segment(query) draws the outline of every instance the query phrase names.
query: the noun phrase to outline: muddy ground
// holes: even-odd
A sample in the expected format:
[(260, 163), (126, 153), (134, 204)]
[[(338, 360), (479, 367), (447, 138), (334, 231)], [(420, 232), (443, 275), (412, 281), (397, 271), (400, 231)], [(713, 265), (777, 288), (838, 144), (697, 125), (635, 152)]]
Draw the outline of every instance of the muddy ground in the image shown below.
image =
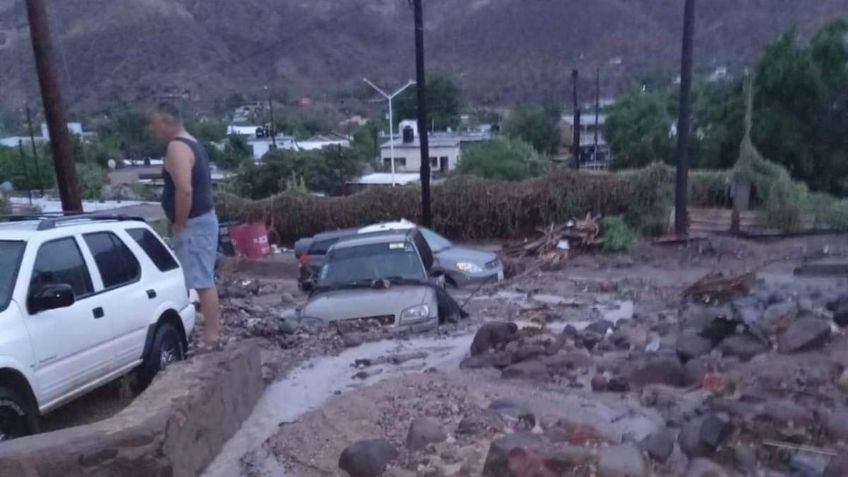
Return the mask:
[[(244, 270), (228, 274), (227, 326), (232, 339), (259, 335), (267, 338), (265, 373), (271, 385), (252, 416), (206, 472), (206, 476), (332, 476), (369, 475), (418, 476), (486, 475), (523, 477), (568, 475), (627, 476), (728, 475), (843, 476), (838, 456), (846, 453), (848, 394), (846, 337), (826, 305), (848, 289), (848, 277), (794, 275), (795, 267), (816, 261), (848, 258), (848, 238), (831, 236), (757, 242), (718, 238), (687, 245), (663, 246), (641, 244), (625, 255), (585, 254), (572, 258), (562, 270), (532, 272), (483, 289), (453, 292), (471, 314), (471, 319), (424, 336), (390, 336), (377, 328), (352, 332), (306, 330), (285, 321), (302, 301), (290, 278), (270, 279)], [(684, 297), (686, 289), (709, 273), (739, 274), (756, 271), (756, 281), (741, 293), (703, 303), (707, 297)], [(479, 346), (481, 328), (494, 329), (515, 322), (502, 342)], [(793, 337), (803, 342), (790, 352), (787, 334), (809, 331), (809, 319), (822, 326), (818, 336)]]

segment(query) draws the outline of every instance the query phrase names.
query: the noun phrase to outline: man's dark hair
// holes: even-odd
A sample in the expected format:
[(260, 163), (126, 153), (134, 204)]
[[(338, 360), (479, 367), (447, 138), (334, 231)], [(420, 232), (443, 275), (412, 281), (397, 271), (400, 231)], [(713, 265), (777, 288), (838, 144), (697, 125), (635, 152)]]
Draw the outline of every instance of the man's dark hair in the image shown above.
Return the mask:
[(182, 124), (182, 114), (178, 106), (172, 103), (163, 102), (158, 104), (157, 104), (153, 110), (153, 113), (162, 115), (170, 117), (178, 124)]

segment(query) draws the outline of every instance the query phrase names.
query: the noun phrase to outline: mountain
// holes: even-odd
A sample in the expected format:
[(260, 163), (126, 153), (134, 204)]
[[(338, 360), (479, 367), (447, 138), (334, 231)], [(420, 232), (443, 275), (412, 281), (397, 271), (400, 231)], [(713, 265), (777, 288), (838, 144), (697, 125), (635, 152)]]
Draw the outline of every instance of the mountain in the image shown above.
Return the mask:
[[(203, 102), (235, 92), (257, 92), (266, 84), (289, 91), (294, 97), (305, 95), (324, 101), (360, 93), (362, 76), (386, 84), (400, 84), (414, 76), (412, 13), (407, 0), (48, 0), (67, 103), (73, 108), (88, 108), (116, 102), (148, 102), (159, 94), (189, 91), (193, 100)], [(639, 77), (659, 74), (670, 80), (678, 68), (683, 0), (424, 0), (427, 59), (430, 71), (445, 71), (460, 79), (468, 97), (487, 104), (504, 104), (523, 99), (543, 100), (566, 97), (572, 68), (578, 65), (588, 86), (599, 67), (607, 94), (638, 81)], [(755, 61), (765, 44), (795, 25), (806, 36), (826, 21), (848, 12), (848, 0), (699, 0), (695, 61), (703, 69), (727, 66), (735, 71)], [(23, 0), (0, 0), (0, 109), (18, 108), (26, 99), (38, 98)]]

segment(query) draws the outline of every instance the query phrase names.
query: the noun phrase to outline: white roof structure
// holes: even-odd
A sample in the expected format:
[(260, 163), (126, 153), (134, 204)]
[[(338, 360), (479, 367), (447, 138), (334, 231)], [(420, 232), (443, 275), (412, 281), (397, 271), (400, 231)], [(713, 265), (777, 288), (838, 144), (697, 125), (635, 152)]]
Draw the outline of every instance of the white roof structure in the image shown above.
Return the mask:
[[(391, 173), (372, 173), (350, 181), (351, 184), (364, 185), (380, 185), (391, 186), (393, 182)], [(408, 185), (418, 183), (420, 180), (420, 173), (394, 173), (394, 183), (398, 185)]]

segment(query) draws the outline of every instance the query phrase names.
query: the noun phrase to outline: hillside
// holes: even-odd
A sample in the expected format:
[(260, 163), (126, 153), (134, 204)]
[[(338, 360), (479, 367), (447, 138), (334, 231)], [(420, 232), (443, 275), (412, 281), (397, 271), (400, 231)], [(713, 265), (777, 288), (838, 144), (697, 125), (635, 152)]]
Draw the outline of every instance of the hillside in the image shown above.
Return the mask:
[[(412, 14), (405, 0), (53, 0), (49, 2), (62, 60), (61, 68), (68, 101), (75, 109), (120, 101), (148, 101), (157, 93), (189, 90), (196, 101), (207, 101), (234, 92), (254, 92), (267, 83), (295, 94), (320, 98), (356, 90), (363, 75), (379, 81), (399, 83), (413, 76)], [(460, 78), (469, 97), (495, 105), (525, 98), (544, 99), (564, 96), (570, 69), (578, 64), (588, 77), (597, 66), (604, 67), (604, 87), (611, 91), (636, 80), (640, 75), (661, 71), (671, 76), (678, 62), (682, 0), (425, 0), (429, 68), (447, 71)], [(699, 2), (697, 61), (702, 68), (723, 65), (740, 68), (754, 60), (765, 43), (794, 25), (804, 34), (848, 9), (848, 0), (710, 0)], [(38, 97), (22, 0), (0, 0), (0, 108), (16, 108), (27, 98)], [(610, 58), (622, 58), (621, 66), (609, 66)]]

